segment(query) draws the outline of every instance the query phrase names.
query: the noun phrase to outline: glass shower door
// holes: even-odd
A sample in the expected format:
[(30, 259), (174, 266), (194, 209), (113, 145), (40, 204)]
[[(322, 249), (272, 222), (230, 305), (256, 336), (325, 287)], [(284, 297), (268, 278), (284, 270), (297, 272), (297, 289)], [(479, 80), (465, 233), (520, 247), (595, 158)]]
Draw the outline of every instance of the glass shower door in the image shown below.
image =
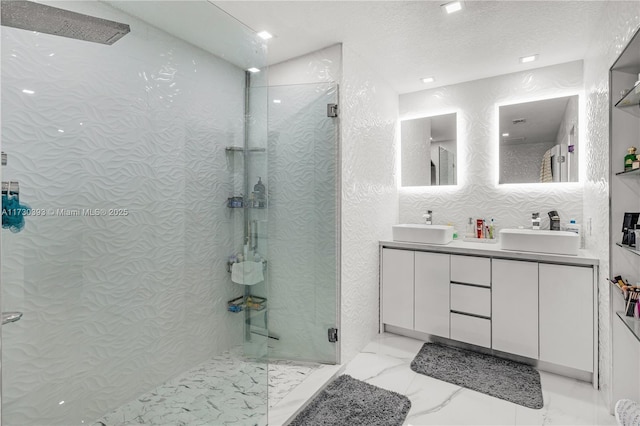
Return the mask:
[[(339, 232), (338, 169), (338, 118), (328, 116), (329, 105), (338, 103), (338, 88), (336, 84), (323, 83), (268, 87), (268, 168), (269, 218), (268, 222), (269, 256), (269, 336), (269, 354), (271, 358), (337, 363), (338, 343), (330, 339), (331, 329), (337, 329)], [(257, 181), (257, 177), (252, 177), (250, 181)]]

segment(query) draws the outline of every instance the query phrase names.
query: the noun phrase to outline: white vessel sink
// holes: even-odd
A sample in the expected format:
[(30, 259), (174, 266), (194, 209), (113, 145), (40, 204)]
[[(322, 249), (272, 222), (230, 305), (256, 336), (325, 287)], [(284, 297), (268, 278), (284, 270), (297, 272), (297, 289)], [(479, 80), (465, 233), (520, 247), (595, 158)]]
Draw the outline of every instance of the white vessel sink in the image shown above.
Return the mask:
[(447, 244), (453, 240), (453, 227), (444, 225), (409, 224), (392, 225), (392, 235), (394, 241), (419, 243), (428, 244)]
[(510, 250), (545, 253), (552, 254), (577, 255), (580, 243), (579, 235), (573, 232), (561, 231), (521, 229), (504, 229), (499, 232), (501, 248), (506, 250)]

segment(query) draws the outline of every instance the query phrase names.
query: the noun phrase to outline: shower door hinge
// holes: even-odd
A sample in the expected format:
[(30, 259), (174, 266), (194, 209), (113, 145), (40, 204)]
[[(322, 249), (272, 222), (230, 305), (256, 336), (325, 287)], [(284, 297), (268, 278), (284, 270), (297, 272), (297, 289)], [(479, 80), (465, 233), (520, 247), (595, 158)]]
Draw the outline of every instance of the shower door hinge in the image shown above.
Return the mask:
[(338, 329), (336, 328), (329, 328), (328, 331), (328, 338), (329, 342), (337, 342), (338, 340)]
[(334, 103), (330, 103), (328, 104), (327, 105), (327, 117), (337, 117), (338, 115), (338, 105)]

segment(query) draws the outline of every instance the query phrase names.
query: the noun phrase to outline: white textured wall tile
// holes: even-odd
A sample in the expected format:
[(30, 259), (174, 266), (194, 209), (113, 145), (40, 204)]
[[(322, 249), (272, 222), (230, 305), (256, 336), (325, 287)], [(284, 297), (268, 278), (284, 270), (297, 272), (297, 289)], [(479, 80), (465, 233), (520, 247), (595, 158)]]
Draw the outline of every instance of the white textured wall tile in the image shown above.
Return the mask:
[(498, 229), (530, 225), (531, 212), (540, 212), (543, 217), (543, 224), (548, 228), (547, 211), (557, 210), (564, 222), (574, 217), (578, 223), (582, 222), (582, 206), (583, 188), (581, 184), (555, 184), (497, 185), (498, 155), (498, 105), (578, 93), (583, 89), (582, 72), (582, 61), (521, 72), (429, 90), (400, 95), (400, 118), (412, 118), (437, 115), (449, 112), (458, 112), (458, 185), (454, 187), (435, 187), (399, 188), (399, 223), (420, 223), (425, 209), (433, 210), (435, 224), (453, 223), (462, 234), (469, 217), (478, 218), (495, 218)]
[(398, 98), (396, 93), (353, 51), (346, 44), (343, 48), (343, 80), (341, 89), (342, 177), (342, 233), (341, 324), (342, 335), (341, 362), (348, 362), (367, 344), (378, 331), (379, 311), (379, 282), (378, 241), (390, 238), (392, 224), (397, 223), (396, 147)]
[(269, 67), (269, 72), (268, 76), (269, 86), (274, 86), (328, 82), (339, 82), (342, 75), (342, 47), (339, 43), (328, 47)]
[[(616, 1), (608, 2), (593, 36), (585, 63), (585, 89), (587, 97), (586, 108), (587, 121), (586, 132), (586, 147), (587, 169), (584, 193), (584, 215), (586, 219), (585, 236), (586, 247), (594, 252), (600, 260), (599, 295), (599, 329), (600, 381), (604, 399), (610, 399), (611, 375), (611, 340), (609, 298), (609, 286), (605, 279), (620, 272), (610, 271), (609, 254), (610, 235), (609, 230), (609, 105), (609, 69), (640, 25), (640, 9), (638, 1)], [(621, 164), (621, 159), (614, 159), (614, 164)]]
[[(128, 208), (128, 217), (26, 217), (26, 228), (16, 235), (3, 229), (2, 244), (3, 309), (24, 311), (23, 320), (3, 329), (3, 420), (8, 424), (79, 424), (94, 419), (190, 367), (242, 341), (242, 319), (226, 311), (226, 301), (239, 294), (225, 270), (225, 260), (234, 247), (234, 217), (224, 203), (234, 184), (225, 145), (242, 145), (244, 71), (99, 2), (69, 2), (64, 7), (129, 23), (133, 31), (112, 47), (2, 27), (2, 148), (10, 157), (2, 178), (20, 181), (22, 200), (34, 208)], [(21, 92), (25, 87), (36, 91), (31, 97)]]

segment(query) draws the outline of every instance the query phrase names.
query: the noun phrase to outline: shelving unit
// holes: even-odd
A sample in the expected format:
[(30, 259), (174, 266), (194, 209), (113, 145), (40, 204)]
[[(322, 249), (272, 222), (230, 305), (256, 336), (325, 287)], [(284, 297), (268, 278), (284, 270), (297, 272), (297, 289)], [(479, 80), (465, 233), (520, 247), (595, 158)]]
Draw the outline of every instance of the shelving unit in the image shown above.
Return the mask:
[[(622, 236), (622, 226), (625, 212), (640, 212), (640, 181), (634, 181), (634, 177), (640, 177), (640, 169), (621, 171), (624, 167), (624, 158), (629, 147), (634, 146), (640, 149), (640, 93), (638, 84), (640, 69), (640, 33), (636, 33), (630, 42), (610, 69), (610, 174), (609, 178), (610, 212), (609, 222), (610, 240), (610, 276), (619, 276), (634, 285), (640, 279), (640, 258), (627, 255), (628, 252), (640, 257), (640, 250), (621, 244)], [(625, 315), (625, 304), (623, 295), (616, 285), (611, 285), (609, 298), (612, 358), (613, 370), (611, 386), (611, 400), (613, 405), (619, 399), (626, 398), (640, 401), (640, 365), (638, 361), (640, 353), (640, 320)]]
[[(248, 199), (246, 194), (243, 194), (243, 196), (237, 195), (230, 198), (227, 203), (227, 208), (234, 210), (243, 210), (250, 209), (263, 210), (267, 208), (267, 205), (259, 207), (258, 206), (248, 205), (250, 200)], [(242, 154), (262, 153), (266, 153), (266, 148), (260, 147), (255, 147), (245, 148), (241, 146), (229, 146), (225, 147), (226, 154), (244, 153)], [(246, 156), (242, 167), (245, 168), (248, 166), (245, 164), (247, 161)], [(232, 203), (231, 198), (237, 199)], [(235, 158), (235, 156), (231, 154), (230, 158)], [(245, 180), (247, 177), (245, 173), (245, 175)]]

